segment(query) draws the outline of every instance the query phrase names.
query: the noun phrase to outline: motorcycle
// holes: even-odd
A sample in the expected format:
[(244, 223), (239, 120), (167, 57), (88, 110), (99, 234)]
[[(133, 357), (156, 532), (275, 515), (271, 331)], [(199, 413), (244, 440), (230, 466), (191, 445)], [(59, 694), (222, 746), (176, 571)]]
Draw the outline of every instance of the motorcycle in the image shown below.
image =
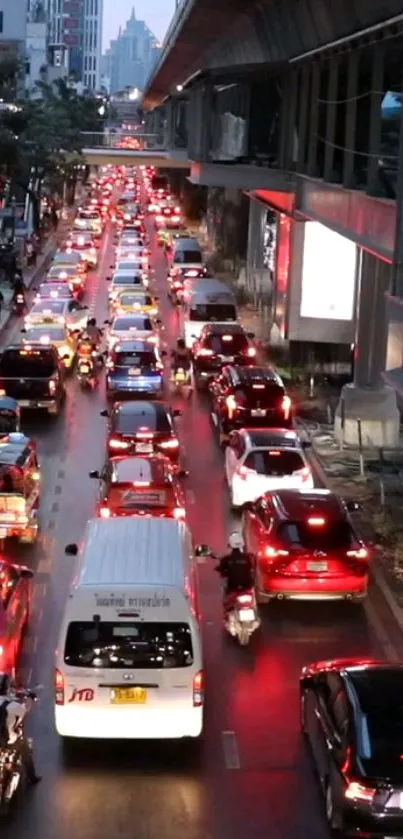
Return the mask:
[(79, 383), (82, 388), (92, 388), (96, 383), (97, 377), (96, 375), (94, 359), (91, 357), (87, 357), (83, 356), (78, 358), (77, 365), (77, 378)]
[[(4, 818), (8, 815), (11, 804), (24, 778), (24, 766), (20, 748), (18, 748), (18, 739), (16, 743), (1, 749), (0, 754), (0, 816)], [(17, 701), (30, 699), (33, 703), (37, 701), (37, 694), (33, 691), (25, 690), (23, 691), (19, 690), (16, 694)], [(23, 720), (19, 725), (18, 737), (20, 738), (24, 737)], [(33, 742), (29, 741), (31, 749)]]
[(18, 293), (15, 298), (13, 302), (13, 313), (17, 316), (22, 316), (26, 308), (25, 297), (23, 293)]
[(257, 608), (255, 596), (253, 590), (237, 592), (227, 595), (227, 599), (226, 616), (224, 621), (224, 625), (228, 633), (234, 638), (236, 638), (241, 646), (247, 646), (253, 634), (259, 627), (261, 623), (257, 613)]
[(177, 306), (182, 305), (184, 297), (184, 288), (183, 283), (177, 280), (173, 280), (171, 284), (169, 285), (168, 290), (168, 295), (173, 305)]
[(189, 397), (192, 391), (191, 370), (182, 367), (178, 367), (174, 369), (173, 368), (172, 373), (171, 380), (174, 388), (177, 393), (181, 393), (185, 398)]

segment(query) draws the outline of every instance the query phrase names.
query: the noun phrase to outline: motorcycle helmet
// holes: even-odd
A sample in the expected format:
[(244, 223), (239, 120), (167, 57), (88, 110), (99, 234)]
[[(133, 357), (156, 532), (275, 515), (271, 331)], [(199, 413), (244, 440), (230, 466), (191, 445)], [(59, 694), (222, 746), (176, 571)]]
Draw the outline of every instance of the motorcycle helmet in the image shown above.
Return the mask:
[(0, 673), (0, 696), (4, 696), (8, 695), (11, 689), (12, 685), (12, 681), (10, 675), (6, 673)]
[(88, 319), (87, 323), (87, 327), (95, 327), (96, 325), (96, 319), (93, 317), (92, 317)]
[(177, 348), (178, 350), (182, 350), (186, 349), (186, 347), (185, 340), (182, 338), (178, 338), (177, 341)]
[(228, 542), (229, 547), (233, 550), (239, 549), (238, 550), (242, 551), (244, 547), (243, 539), (241, 533), (235, 531), (230, 534)]

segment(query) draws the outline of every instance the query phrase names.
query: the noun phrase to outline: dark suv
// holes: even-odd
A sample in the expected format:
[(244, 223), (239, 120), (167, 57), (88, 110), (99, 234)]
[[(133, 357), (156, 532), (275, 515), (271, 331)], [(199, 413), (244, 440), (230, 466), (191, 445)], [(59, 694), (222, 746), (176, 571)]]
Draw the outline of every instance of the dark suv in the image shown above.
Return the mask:
[(0, 389), (9, 396), (17, 400), (20, 407), (30, 409), (44, 409), (51, 415), (58, 415), (65, 396), (63, 361), (59, 356), (57, 348), (34, 343), (29, 345), (11, 345), (0, 354)]
[(285, 390), (283, 382), (273, 368), (230, 366), (226, 366), (219, 377), (212, 382), (210, 386), (213, 401), (212, 410), (212, 417), (221, 437), (228, 436), (231, 430), (246, 427), (274, 427), (287, 428), (292, 427), (293, 422), (291, 401)]
[(256, 364), (256, 349), (252, 344), (250, 339), (254, 338), (254, 333), (246, 333), (241, 325), (236, 323), (222, 324), (212, 323), (203, 327), (199, 338), (194, 344), (192, 349), (193, 359), (193, 367), (196, 386), (200, 387), (211, 378), (218, 375), (223, 366), (233, 363), (242, 366), (248, 366)]

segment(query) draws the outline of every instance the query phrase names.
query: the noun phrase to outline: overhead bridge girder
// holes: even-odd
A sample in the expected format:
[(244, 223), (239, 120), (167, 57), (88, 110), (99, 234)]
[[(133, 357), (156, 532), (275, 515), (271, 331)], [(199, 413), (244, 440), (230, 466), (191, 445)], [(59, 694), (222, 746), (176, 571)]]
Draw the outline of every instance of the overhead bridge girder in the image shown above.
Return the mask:
[(154, 151), (150, 150), (141, 151), (129, 149), (111, 148), (83, 148), (82, 154), (87, 164), (103, 166), (109, 165), (128, 166), (153, 166), (161, 168), (190, 169), (192, 164), (188, 159), (186, 151)]

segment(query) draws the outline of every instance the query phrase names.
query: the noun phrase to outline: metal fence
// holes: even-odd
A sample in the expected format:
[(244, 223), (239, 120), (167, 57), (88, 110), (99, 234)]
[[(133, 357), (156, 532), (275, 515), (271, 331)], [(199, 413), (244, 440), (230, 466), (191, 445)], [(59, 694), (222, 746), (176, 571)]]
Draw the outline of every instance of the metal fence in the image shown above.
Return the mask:
[(81, 136), (83, 148), (89, 149), (116, 149), (132, 151), (159, 150), (164, 150), (164, 143), (162, 138), (155, 134), (139, 134), (132, 132), (122, 131), (108, 132), (82, 132)]

